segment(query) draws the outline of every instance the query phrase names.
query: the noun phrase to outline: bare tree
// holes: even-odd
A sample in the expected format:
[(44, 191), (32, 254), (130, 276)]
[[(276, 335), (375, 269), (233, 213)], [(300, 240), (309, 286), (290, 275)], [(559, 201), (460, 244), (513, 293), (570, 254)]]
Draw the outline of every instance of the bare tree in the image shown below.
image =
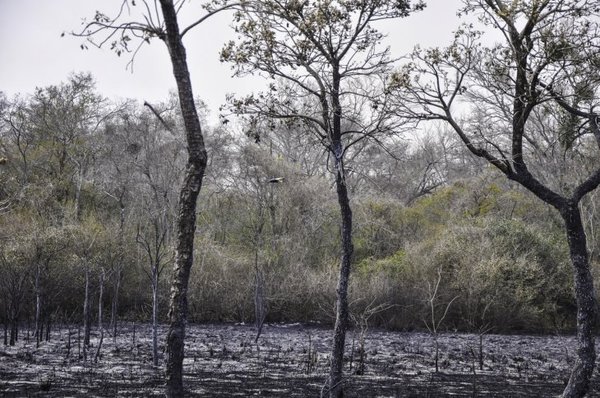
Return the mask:
[(71, 232), (73, 242), (76, 242), (75, 248), (76, 260), (82, 268), (84, 277), (84, 296), (82, 317), (84, 330), (83, 353), (84, 360), (87, 360), (88, 349), (90, 345), (91, 325), (91, 288), (91, 281), (92, 265), (96, 240), (101, 230), (92, 225), (82, 225), (80, 230), (74, 228)]
[(145, 227), (138, 226), (137, 230), (136, 241), (143, 249), (148, 259), (149, 267), (147, 274), (151, 282), (152, 294), (152, 329), (153, 365), (158, 367), (158, 296), (160, 276), (164, 268), (167, 251), (167, 234), (169, 226), (165, 224), (164, 219), (158, 215), (152, 216), (150, 227)]
[(452, 304), (459, 296), (456, 296), (446, 302), (441, 300), (441, 295), (439, 290), (443, 273), (441, 265), (437, 270), (437, 274), (435, 280), (426, 280), (427, 288), (427, 295), (428, 317), (424, 317), (424, 322), (427, 328), (434, 340), (434, 354), (435, 372), (439, 373), (439, 331), (441, 326), (445, 319)]

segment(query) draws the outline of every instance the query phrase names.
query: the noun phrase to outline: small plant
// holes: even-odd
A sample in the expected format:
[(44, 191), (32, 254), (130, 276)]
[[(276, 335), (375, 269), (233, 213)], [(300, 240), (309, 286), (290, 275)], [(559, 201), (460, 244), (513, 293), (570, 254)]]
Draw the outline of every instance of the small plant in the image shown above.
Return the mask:
[[(368, 305), (366, 306), (362, 312), (358, 313), (355, 312), (351, 313), (351, 319), (359, 330), (358, 347), (358, 360), (357, 367), (354, 373), (358, 375), (363, 375), (365, 370), (366, 352), (365, 347), (366, 337), (369, 327), (369, 320), (375, 315), (394, 307), (392, 305), (385, 303), (374, 306), (374, 300)], [(354, 337), (353, 339), (352, 352), (350, 360), (350, 370), (352, 370), (352, 366), (354, 354)]]
[[(435, 373), (439, 373), (439, 343), (438, 336), (440, 327), (447, 315), (451, 305), (460, 296), (456, 296), (447, 303), (439, 303), (440, 299), (439, 294), (439, 287), (442, 280), (442, 270), (440, 266), (437, 271), (437, 279), (433, 284), (428, 281), (427, 283), (428, 291), (428, 296), (427, 301), (429, 305), (431, 320), (424, 319), (424, 322), (427, 328), (434, 340), (435, 356), (434, 354), (435, 366)], [(438, 316), (439, 311), (437, 310), (440, 305), (444, 308), (441, 316)]]
[(308, 345), (306, 361), (306, 375), (310, 375), (316, 368), (318, 360), (318, 355), (315, 347), (312, 342), (312, 336), (309, 330), (308, 335)]

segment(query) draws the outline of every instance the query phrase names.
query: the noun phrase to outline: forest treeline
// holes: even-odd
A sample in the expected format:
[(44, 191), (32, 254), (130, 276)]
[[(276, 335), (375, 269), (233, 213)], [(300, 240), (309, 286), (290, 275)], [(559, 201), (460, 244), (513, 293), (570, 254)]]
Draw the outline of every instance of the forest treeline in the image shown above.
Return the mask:
[[(73, 74), (63, 83), (11, 98), (0, 95), (0, 318), (4, 326), (4, 344), (13, 344), (20, 329), (38, 330), (39, 339), (56, 323), (81, 323), (87, 331), (100, 320), (117, 334), (119, 321), (165, 321), (170, 282), (167, 270), (173, 260), (174, 225), (177, 209), (177, 188), (181, 185), (186, 153), (181, 116), (176, 97), (145, 106), (135, 101), (110, 101), (97, 92), (90, 74)], [(354, 213), (354, 253), (350, 297), (351, 317), (357, 326), (366, 319), (370, 325), (403, 330), (424, 329), (448, 311), (440, 328), (480, 332), (563, 332), (575, 329), (576, 310), (566, 236), (559, 213), (469, 154), (458, 140), (440, 126), (419, 134), (405, 133), (381, 143), (367, 142), (356, 151), (346, 177)], [(245, 120), (211, 127), (206, 135), (209, 163), (198, 206), (195, 259), (189, 287), (190, 322), (255, 322), (258, 301), (265, 301), (266, 322), (334, 322), (340, 233), (338, 205), (322, 147), (311, 145), (311, 138), (293, 123), (262, 131), (260, 136), (245, 136)], [(597, 194), (592, 193), (581, 204), (594, 274), (599, 276)]]
[[(386, 34), (376, 26), (380, 21), (397, 22), (425, 9), (425, 1), (210, 1), (191, 23), (179, 18), (184, 1), (156, 0), (152, 5), (124, 0), (115, 16), (98, 11), (74, 35), (91, 45), (134, 56), (142, 46), (156, 40), (166, 45), (178, 94), (160, 104), (108, 101), (97, 94), (91, 75), (74, 75), (61, 85), (38, 89), (33, 95), (2, 100), (2, 291), (6, 298), (3, 315), (8, 344), (14, 343), (19, 327), (34, 325), (37, 343), (53, 322), (77, 322), (83, 325), (85, 362), (92, 322), (99, 328), (98, 356), (107, 322), (116, 337), (119, 319), (153, 319), (153, 366), (158, 366), (157, 322), (169, 318), (166, 340), (166, 396), (184, 396), (183, 367), (187, 321), (256, 321), (258, 342), (263, 321), (301, 321), (334, 324), (329, 369), (322, 395), (343, 397), (346, 331), (353, 322), (364, 332), (370, 325), (407, 329), (427, 328), (435, 338), (442, 329), (488, 331), (576, 331), (577, 355), (562, 397), (582, 397), (588, 392), (595, 366), (598, 307), (593, 275), (598, 273), (595, 192), (600, 184), (598, 90), (600, 8), (592, 0), (540, 1), (464, 0), (456, 12), (465, 19), (443, 47), (416, 48), (401, 58), (383, 43)], [(264, 78), (262, 90), (246, 95), (231, 94), (220, 110), (220, 126), (209, 127), (197, 113), (204, 108), (194, 95), (183, 37), (213, 15), (230, 12), (235, 39), (223, 44), (218, 58), (232, 68), (234, 77), (252, 75)]]

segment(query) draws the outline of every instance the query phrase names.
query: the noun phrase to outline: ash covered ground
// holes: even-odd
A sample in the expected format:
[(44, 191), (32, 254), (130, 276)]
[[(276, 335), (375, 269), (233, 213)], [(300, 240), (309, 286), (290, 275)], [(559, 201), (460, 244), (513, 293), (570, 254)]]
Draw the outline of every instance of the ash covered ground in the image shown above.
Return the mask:
[[(359, 331), (350, 331), (347, 336), (346, 397), (552, 397), (560, 394), (568, 377), (575, 353), (575, 338), (568, 336), (511, 336), (488, 334), (483, 337), (483, 370), (479, 362), (479, 336), (471, 334), (444, 333), (439, 335), (439, 372), (435, 373), (434, 338), (428, 333), (406, 333), (369, 330), (362, 351)], [(206, 397), (249, 396), (294, 397), (316, 397), (320, 395), (326, 378), (332, 331), (325, 328), (295, 324), (291, 325), (266, 325), (258, 343), (254, 344), (255, 328), (247, 325), (189, 325), (186, 342), (185, 381), (190, 396)], [(116, 342), (106, 331), (100, 356), (94, 361), (99, 338), (97, 330), (93, 335), (87, 361), (80, 357), (77, 327), (71, 327), (70, 350), (67, 326), (54, 330), (50, 342), (42, 342), (37, 349), (34, 339), (21, 338), (16, 346), (0, 346), (0, 395), (4, 397), (147, 397), (163, 395), (164, 376), (163, 372), (165, 327), (160, 328), (161, 366), (152, 367), (150, 325), (123, 324)], [(589, 397), (600, 397), (600, 379), (596, 371)]]

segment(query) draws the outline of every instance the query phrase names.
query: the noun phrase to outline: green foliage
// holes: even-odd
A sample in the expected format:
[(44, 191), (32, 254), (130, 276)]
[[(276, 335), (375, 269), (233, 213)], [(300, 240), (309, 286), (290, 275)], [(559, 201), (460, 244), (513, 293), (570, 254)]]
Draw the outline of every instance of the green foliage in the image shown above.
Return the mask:
[[(147, 255), (136, 241), (137, 233), (151, 239), (154, 225), (165, 227), (164, 268), (159, 287), (159, 316), (164, 322), (172, 251), (172, 225), (176, 212), (176, 186), (182, 171), (181, 140), (141, 107), (130, 103), (95, 130), (82, 123), (70, 133), (57, 117), (44, 116), (53, 129), (45, 127), (39, 105), (45, 103), (51, 109), (76, 108), (64, 114), (80, 117), (99, 111), (62, 98), (74, 89), (72, 81), (65, 86), (40, 90), (39, 96), (9, 103), (0, 130), (1, 155), (9, 159), (0, 171), (0, 213), (0, 317), (7, 318), (17, 302), (22, 320), (34, 314), (34, 280), (37, 264), (44, 264), (40, 279), (45, 310), (53, 316), (80, 320), (85, 266), (91, 271), (92, 302), (96, 305), (99, 271), (106, 270), (105, 308), (110, 308), (117, 274), (121, 276), (120, 315), (140, 320), (149, 319), (151, 298)], [(442, 272), (438, 302), (442, 304), (456, 298), (444, 323), (445, 327), (473, 330), (490, 327), (497, 331), (569, 330), (574, 324), (574, 304), (567, 247), (559, 215), (534, 197), (487, 170), (465, 173), (457, 166), (457, 175), (475, 175), (456, 179), (405, 204), (397, 199), (411, 197), (413, 189), (397, 184), (384, 193), (350, 173), (349, 186), (355, 187), (352, 198), (355, 230), (351, 306), (356, 313), (382, 304), (386, 309), (370, 319), (373, 325), (407, 329), (423, 328), (427, 310), (427, 287)], [(217, 128), (207, 140), (214, 169), (207, 175), (199, 202), (197, 242), (189, 294), (192, 321), (253, 321), (254, 280), (257, 267), (265, 274), (268, 321), (309, 321), (332, 322), (339, 260), (339, 212), (336, 196), (322, 162), (324, 154), (310, 146), (312, 137), (299, 134), (291, 127), (265, 133), (258, 144)], [(165, 120), (177, 131), (181, 116), (171, 112), (172, 102), (158, 106)], [(597, 197), (587, 198), (584, 209), (589, 220), (596, 220)], [(84, 78), (81, 88), (90, 101), (96, 97)], [(594, 273), (599, 274), (596, 244), (592, 240)], [(594, 236), (594, 221), (589, 226), (589, 237)], [(83, 170), (78, 167), (83, 160), (89, 161)], [(61, 149), (67, 154), (61, 167)], [(26, 141), (17, 142), (17, 133)], [(381, 164), (369, 165), (375, 171)], [(84, 178), (80, 186), (79, 170)]]
[(388, 277), (396, 280), (403, 276), (405, 272), (405, 264), (406, 252), (402, 249), (388, 257), (377, 259), (372, 257), (366, 258), (359, 262), (356, 267), (359, 274), (359, 278), (375, 274), (383, 274)]
[[(357, 261), (356, 285), (355, 292), (367, 302), (371, 300), (393, 304), (401, 308), (412, 304), (412, 313), (399, 309), (396, 314), (404, 314), (386, 326), (403, 327), (419, 327), (419, 320), (427, 315), (427, 284), (436, 278), (438, 270), (442, 270), (441, 300), (450, 300), (457, 296), (446, 321), (448, 326), (471, 330), (492, 327), (497, 330), (560, 330), (574, 326), (574, 299), (570, 281), (571, 277), (567, 246), (562, 226), (545, 217), (547, 209), (528, 195), (485, 177), (486, 183), (482, 184), (480, 178), (455, 184), (417, 201), (410, 207), (395, 212), (396, 226), (401, 230), (410, 226), (410, 234), (404, 235), (402, 241), (396, 241), (396, 252), (382, 256), (368, 256)], [(375, 214), (391, 214), (382, 210), (384, 201), (375, 205), (367, 201), (366, 208)], [(386, 284), (391, 280), (397, 285), (395, 289)], [(365, 235), (358, 228), (358, 236)]]

